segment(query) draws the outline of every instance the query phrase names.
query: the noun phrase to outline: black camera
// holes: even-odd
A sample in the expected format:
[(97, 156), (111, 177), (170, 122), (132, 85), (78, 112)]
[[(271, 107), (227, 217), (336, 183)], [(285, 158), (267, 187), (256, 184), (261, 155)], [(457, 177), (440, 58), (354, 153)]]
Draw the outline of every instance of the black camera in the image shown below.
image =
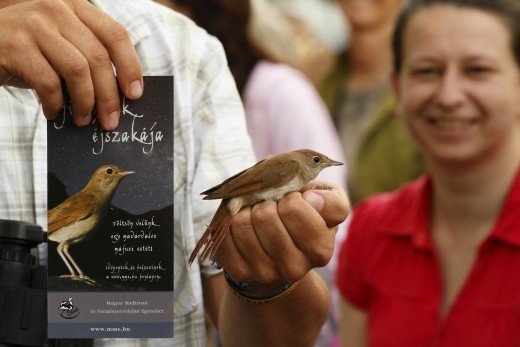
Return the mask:
[(36, 265), (36, 257), (30, 252), (45, 240), (45, 235), (41, 227), (33, 224), (18, 221), (0, 220), (0, 345), (15, 346), (43, 346), (47, 337), (47, 319), (46, 314), (47, 290), (47, 267)]

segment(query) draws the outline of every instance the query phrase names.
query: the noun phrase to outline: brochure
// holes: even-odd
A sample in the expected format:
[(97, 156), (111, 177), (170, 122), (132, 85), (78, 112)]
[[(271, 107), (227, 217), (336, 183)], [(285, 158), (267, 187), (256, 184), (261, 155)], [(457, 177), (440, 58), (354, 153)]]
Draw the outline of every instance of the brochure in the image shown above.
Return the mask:
[(116, 131), (102, 131), (95, 116), (88, 126), (78, 127), (73, 124), (72, 107), (66, 91), (65, 106), (57, 118), (48, 122), (47, 132), (48, 152), (48, 267), (48, 338), (173, 338), (173, 76), (144, 77), (144, 95), (136, 101), (121, 97), (120, 123)]

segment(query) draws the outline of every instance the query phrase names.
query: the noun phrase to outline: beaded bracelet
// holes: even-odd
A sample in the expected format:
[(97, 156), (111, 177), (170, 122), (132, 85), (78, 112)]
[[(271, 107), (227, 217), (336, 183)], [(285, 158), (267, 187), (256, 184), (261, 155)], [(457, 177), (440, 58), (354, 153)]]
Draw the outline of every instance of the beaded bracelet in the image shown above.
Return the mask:
[(279, 300), (285, 297), (291, 293), (297, 286), (298, 282), (287, 282), (282, 286), (274, 291), (265, 295), (259, 296), (246, 295), (244, 292), (248, 287), (248, 282), (236, 282), (232, 280), (228, 273), (224, 272), (226, 280), (234, 295), (250, 303), (259, 304), (264, 304)]

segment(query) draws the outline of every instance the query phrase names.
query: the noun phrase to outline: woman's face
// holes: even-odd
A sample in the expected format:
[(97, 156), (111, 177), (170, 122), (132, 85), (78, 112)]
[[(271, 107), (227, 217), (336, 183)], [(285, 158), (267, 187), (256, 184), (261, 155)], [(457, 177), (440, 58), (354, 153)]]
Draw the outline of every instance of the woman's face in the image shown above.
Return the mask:
[(520, 138), (520, 71), (512, 51), (510, 34), (506, 25), (499, 17), (480, 10), (442, 5), (437, 5), (419, 11), (410, 20), (404, 34), (402, 70), (394, 78), (394, 86), (398, 101), (398, 110), (423, 149), (428, 158), (439, 161), (466, 162), (485, 158), (510, 140)]
[(393, 25), (399, 11), (404, 0), (338, 0), (338, 3), (347, 17), (353, 29), (367, 29), (377, 27), (384, 25)]

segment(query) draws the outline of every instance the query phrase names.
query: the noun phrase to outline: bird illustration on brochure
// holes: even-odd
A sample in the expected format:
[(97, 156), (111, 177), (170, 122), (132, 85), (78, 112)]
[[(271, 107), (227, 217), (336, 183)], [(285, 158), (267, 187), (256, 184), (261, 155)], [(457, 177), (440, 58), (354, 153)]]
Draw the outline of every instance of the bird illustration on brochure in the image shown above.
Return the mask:
[[(143, 338), (152, 337), (172, 337), (173, 323), (173, 76), (144, 77), (145, 91), (140, 100), (128, 100), (121, 96), (120, 124), (114, 131), (103, 131), (94, 116), (92, 123), (84, 127), (76, 127), (73, 122), (69, 96), (65, 90), (65, 105), (60, 115), (47, 123), (48, 197), (48, 334), (50, 338), (90, 338), (113, 337)], [(65, 301), (74, 301), (74, 314), (65, 315), (59, 307)]]

